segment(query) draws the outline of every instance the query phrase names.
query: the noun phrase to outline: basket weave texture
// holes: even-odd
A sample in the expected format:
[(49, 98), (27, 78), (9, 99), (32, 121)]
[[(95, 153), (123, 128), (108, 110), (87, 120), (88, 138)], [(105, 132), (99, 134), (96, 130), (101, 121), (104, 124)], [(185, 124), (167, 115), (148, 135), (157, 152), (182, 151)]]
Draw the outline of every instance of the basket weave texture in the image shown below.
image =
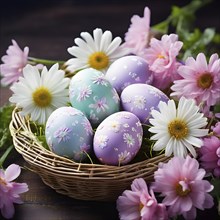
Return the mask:
[(10, 130), (13, 140), (15, 148), (23, 157), (31, 167), (31, 169), (41, 177), (44, 183), (48, 185), (59, 193), (63, 194), (76, 199), (92, 201), (115, 201), (122, 193), (125, 189), (129, 189), (132, 182), (135, 178), (144, 178), (146, 182), (152, 182), (154, 172), (157, 168), (159, 162), (165, 162), (169, 159), (163, 155), (157, 156), (156, 157), (139, 162), (122, 166), (112, 166), (97, 164), (76, 163), (69, 159), (59, 156), (44, 148), (40, 142), (32, 132), (29, 121), (19, 114), (19, 109), (15, 108), (12, 114), (12, 120), (10, 124)]

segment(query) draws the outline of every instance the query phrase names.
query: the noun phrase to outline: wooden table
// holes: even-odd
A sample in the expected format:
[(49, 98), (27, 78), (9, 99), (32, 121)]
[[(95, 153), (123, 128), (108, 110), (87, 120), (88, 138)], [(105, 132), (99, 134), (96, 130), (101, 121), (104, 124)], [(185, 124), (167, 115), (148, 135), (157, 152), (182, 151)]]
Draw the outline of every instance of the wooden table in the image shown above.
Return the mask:
[[(0, 39), (1, 41), (0, 56), (4, 55), (7, 48), (11, 44), (11, 39), (15, 39), (21, 47), (30, 46), (30, 56), (51, 59), (56, 59), (65, 60), (71, 58), (66, 49), (73, 45), (73, 39), (79, 36), (81, 31), (86, 31), (90, 32), (97, 27), (112, 31), (114, 36), (119, 36), (123, 37), (130, 23), (130, 19), (133, 14), (143, 15), (143, 9), (147, 4), (151, 10), (151, 24), (154, 24), (166, 18), (170, 12), (170, 8), (173, 3), (183, 5), (189, 1), (162, 1), (157, 0), (151, 1), (137, 0), (131, 1), (104, 1), (90, 1), (80, 0), (80, 4), (76, 1), (38, 1), (32, 0), (24, 1), (7, 1), (7, 5), (1, 8), (1, 28)], [(73, 199), (59, 194), (44, 184), (37, 174), (32, 172), (26, 168), (28, 166), (21, 156), (16, 151), (7, 163), (16, 163), (24, 167), (21, 175), (17, 181), (20, 182), (26, 182), (29, 186), (29, 191), (21, 196), (24, 201), (24, 205), (16, 205), (16, 210), (14, 220), (65, 220), (69, 219), (74, 220), (111, 220), (118, 219), (118, 214), (114, 203), (81, 201)], [(204, 28), (208, 26), (213, 26), (219, 28), (218, 11), (217, 3), (212, 6), (208, 6), (198, 14), (200, 27)], [(208, 217), (212, 219), (217, 218), (217, 210), (214, 208), (205, 212), (199, 212), (198, 219), (204, 219)], [(0, 106), (6, 103), (11, 94), (9, 88), (0, 88)]]

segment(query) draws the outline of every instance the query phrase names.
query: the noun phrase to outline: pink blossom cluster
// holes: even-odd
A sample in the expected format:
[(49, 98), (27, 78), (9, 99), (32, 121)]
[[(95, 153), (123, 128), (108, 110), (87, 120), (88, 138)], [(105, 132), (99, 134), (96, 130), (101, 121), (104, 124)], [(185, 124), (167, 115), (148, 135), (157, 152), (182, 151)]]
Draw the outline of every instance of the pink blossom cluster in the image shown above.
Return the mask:
[(133, 47), (132, 53), (136, 55), (141, 56), (146, 60), (154, 77), (153, 85), (162, 90), (166, 90), (171, 88), (172, 91), (171, 96), (179, 98), (183, 96), (187, 98), (192, 98), (196, 100), (197, 104), (202, 106), (203, 112), (207, 115), (211, 116), (209, 111), (210, 107), (220, 102), (220, 60), (218, 54), (213, 54), (210, 59), (208, 64), (206, 59), (205, 54), (201, 53), (197, 55), (196, 59), (192, 57), (189, 57), (184, 61), (178, 59), (179, 52), (180, 52), (184, 42), (179, 41), (177, 34), (163, 35), (160, 40), (152, 36), (150, 39), (152, 32), (150, 26), (150, 10), (146, 7), (144, 11), (144, 17), (142, 18), (136, 15), (133, 16), (131, 20), (131, 24), (125, 36), (125, 42), (124, 46), (129, 48)]
[(217, 122), (213, 128), (212, 127), (213, 133), (214, 134), (209, 137), (204, 138), (203, 142), (203, 146), (200, 149), (199, 153), (200, 155), (199, 160), (202, 167), (208, 172), (219, 178), (220, 176), (220, 122)]
[[(117, 207), (119, 214), (121, 220), (129, 219), (132, 220), (166, 220), (171, 217), (176, 217), (181, 215), (186, 219), (196, 219), (196, 209), (203, 210), (207, 208), (210, 208), (214, 205), (212, 196), (208, 193), (213, 190), (213, 186), (208, 181), (203, 179), (206, 173), (204, 169), (200, 168), (197, 160), (188, 156), (186, 158), (178, 157), (174, 157), (167, 162), (169, 163), (160, 163), (157, 171), (155, 171), (154, 176), (155, 181), (152, 183), (149, 194), (145, 181), (141, 178), (134, 180), (131, 186), (131, 190), (124, 191), (117, 201)], [(163, 198), (162, 203), (158, 203), (155, 197), (154, 192), (160, 193)]]

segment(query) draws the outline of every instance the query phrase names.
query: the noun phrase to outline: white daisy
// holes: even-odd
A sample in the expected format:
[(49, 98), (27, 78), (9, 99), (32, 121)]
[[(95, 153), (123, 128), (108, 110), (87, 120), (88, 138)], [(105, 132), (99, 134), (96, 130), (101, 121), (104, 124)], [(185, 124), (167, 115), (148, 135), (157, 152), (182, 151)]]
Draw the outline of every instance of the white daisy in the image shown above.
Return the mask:
[(10, 102), (15, 103), (18, 107), (22, 108), (21, 113), (23, 116), (30, 115), (32, 121), (37, 121), (41, 124), (44, 124), (47, 120), (50, 114), (57, 108), (66, 105), (68, 101), (68, 92), (69, 78), (64, 78), (64, 71), (58, 69), (58, 64), (53, 65), (48, 71), (45, 66), (40, 74), (39, 70), (35, 67), (28, 64), (23, 70), (23, 77), (20, 77), (18, 82), (13, 85), (10, 89), (15, 93), (9, 98)]
[(77, 46), (73, 46), (68, 48), (68, 52), (76, 58), (69, 59), (66, 63), (68, 71), (74, 72), (78, 70), (91, 67), (92, 68), (105, 72), (109, 66), (112, 62), (128, 53), (127, 49), (123, 49), (120, 45), (122, 41), (120, 37), (117, 37), (112, 40), (112, 34), (110, 31), (106, 31), (103, 33), (102, 29), (96, 28), (93, 32), (93, 37), (87, 32), (81, 32), (81, 38), (76, 38), (74, 41)]
[(169, 100), (167, 104), (164, 102), (160, 102), (158, 106), (159, 111), (153, 109), (151, 113), (153, 118), (149, 120), (153, 126), (149, 130), (150, 132), (155, 133), (151, 138), (151, 140), (157, 140), (153, 148), (155, 151), (159, 151), (165, 148), (165, 156), (170, 156), (173, 152), (174, 156), (178, 156), (185, 157), (187, 154), (187, 150), (196, 158), (196, 152), (193, 146), (200, 148), (204, 142), (199, 138), (206, 136), (208, 133), (208, 129), (201, 129), (207, 125), (207, 118), (203, 117), (203, 114), (199, 112), (199, 107), (195, 103), (194, 99), (188, 99), (181, 97), (179, 101), (178, 108), (176, 108), (174, 100)]

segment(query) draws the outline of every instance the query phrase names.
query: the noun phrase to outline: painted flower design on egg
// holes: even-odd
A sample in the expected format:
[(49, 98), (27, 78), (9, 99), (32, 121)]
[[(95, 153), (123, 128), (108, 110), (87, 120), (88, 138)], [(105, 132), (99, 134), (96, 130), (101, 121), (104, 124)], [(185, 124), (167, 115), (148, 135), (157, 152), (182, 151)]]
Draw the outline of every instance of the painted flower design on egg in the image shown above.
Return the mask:
[(102, 76), (103, 75), (98, 75), (96, 76), (95, 76), (91, 78), (92, 82), (93, 83), (98, 85), (102, 85), (107, 87), (109, 83), (104, 77), (104, 75)]
[(95, 145), (98, 146), (103, 149), (104, 148), (107, 146), (108, 142), (108, 140), (109, 140), (107, 135), (99, 135), (95, 140)]
[(79, 93), (77, 97), (77, 101), (81, 102), (82, 101), (87, 100), (85, 99), (89, 98), (92, 93), (92, 91), (90, 85), (86, 85), (82, 86), (79, 90)]
[(99, 99), (98, 98), (96, 95), (94, 98), (93, 98), (95, 102), (94, 104), (90, 104), (89, 107), (96, 110), (97, 114), (98, 113), (101, 111), (105, 112), (107, 108), (108, 109), (109, 108), (107, 104), (107, 101), (105, 97), (103, 97)]
[(121, 125), (118, 121), (114, 120), (113, 121), (109, 121), (109, 125), (108, 123), (110, 130), (112, 130), (117, 133), (118, 131), (119, 133)]
[(76, 120), (71, 123), (71, 124), (73, 127), (77, 126), (79, 122), (77, 121), (79, 120)]
[(139, 109), (144, 109), (146, 102), (146, 98), (145, 97), (140, 95), (136, 95), (134, 98), (134, 101), (133, 102), (135, 107)]
[(83, 126), (87, 134), (88, 135), (92, 135), (93, 133), (93, 131), (91, 125), (89, 121), (85, 119), (82, 123)]
[(72, 129), (64, 126), (60, 128), (54, 133), (54, 137), (58, 139), (58, 143), (62, 142), (61, 141), (65, 142), (69, 140), (70, 140), (70, 134), (72, 131)]
[(83, 152), (89, 152), (90, 150), (90, 145), (89, 145), (85, 143), (83, 143), (80, 147), (80, 148), (83, 154)]
[(134, 138), (132, 137), (133, 136), (128, 133), (124, 133), (123, 136), (124, 141), (128, 146), (129, 148), (133, 146), (134, 146), (135, 142)]
[(161, 92), (159, 92), (157, 88), (151, 87), (151, 90), (149, 90), (149, 94), (151, 94), (155, 96), (155, 97), (162, 98), (162, 97), (167, 98), (166, 95), (165, 95)]
[(99, 119), (96, 115), (93, 110), (91, 110), (89, 116), (89, 120), (94, 122), (98, 122), (99, 120)]
[(119, 155), (118, 153), (118, 158), (119, 164), (123, 164), (128, 162), (129, 160), (130, 162), (131, 154), (131, 153), (126, 150), (125, 151), (120, 153)]

